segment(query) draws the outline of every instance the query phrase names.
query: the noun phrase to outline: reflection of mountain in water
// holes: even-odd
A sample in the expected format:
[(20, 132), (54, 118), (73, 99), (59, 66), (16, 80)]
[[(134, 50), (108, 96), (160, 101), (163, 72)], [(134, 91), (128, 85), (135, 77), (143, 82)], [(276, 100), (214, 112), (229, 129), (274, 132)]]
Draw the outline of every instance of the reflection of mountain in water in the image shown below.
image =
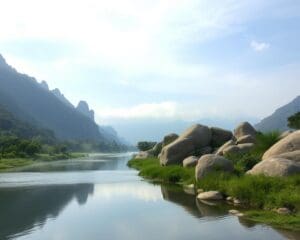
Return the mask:
[(23, 232), (31, 229), (36, 225), (43, 225), (48, 218), (57, 217), (67, 204), (74, 198), (76, 198), (79, 204), (85, 204), (90, 194), (93, 194), (94, 189), (94, 185), (90, 184), (80, 184), (78, 185), (61, 185), (42, 187), (44, 186), (36, 187), (31, 187), (26, 189), (22, 188), (6, 189), (0, 189), (0, 211), (1, 215), (0, 222), (0, 239), (9, 239), (10, 236), (19, 234)]

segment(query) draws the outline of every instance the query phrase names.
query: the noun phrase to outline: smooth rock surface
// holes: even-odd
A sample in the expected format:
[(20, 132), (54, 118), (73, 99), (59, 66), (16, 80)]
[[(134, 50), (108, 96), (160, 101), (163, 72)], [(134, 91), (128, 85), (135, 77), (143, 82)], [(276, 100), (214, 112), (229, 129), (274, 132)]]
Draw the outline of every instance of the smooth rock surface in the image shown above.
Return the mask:
[(276, 143), (271, 148), (267, 150), (263, 156), (263, 160), (268, 159), (275, 156), (281, 155), (281, 154), (295, 151), (300, 150), (300, 130), (299, 130), (290, 134)]
[(278, 176), (280, 177), (292, 175), (298, 173), (300, 173), (300, 164), (291, 160), (286, 159), (282, 158), (275, 157), (273, 158), (267, 159), (262, 161), (257, 164), (250, 170), (246, 173), (249, 174), (254, 175), (258, 175), (262, 174), (268, 176)]
[(233, 170), (233, 163), (229, 160), (221, 156), (220, 156), (213, 154), (206, 154), (208, 155), (204, 155), (199, 159), (195, 169), (195, 176), (197, 180), (199, 180), (209, 173), (215, 171), (219, 171), (232, 172)]

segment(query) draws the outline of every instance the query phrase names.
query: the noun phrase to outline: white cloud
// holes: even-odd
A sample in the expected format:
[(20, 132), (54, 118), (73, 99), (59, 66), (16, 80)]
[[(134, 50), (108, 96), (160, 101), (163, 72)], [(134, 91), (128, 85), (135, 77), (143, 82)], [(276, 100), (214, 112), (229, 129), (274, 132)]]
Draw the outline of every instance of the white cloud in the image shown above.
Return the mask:
[(270, 44), (265, 42), (259, 42), (252, 40), (254, 41), (251, 41), (250, 45), (253, 50), (257, 52), (262, 52), (270, 48)]

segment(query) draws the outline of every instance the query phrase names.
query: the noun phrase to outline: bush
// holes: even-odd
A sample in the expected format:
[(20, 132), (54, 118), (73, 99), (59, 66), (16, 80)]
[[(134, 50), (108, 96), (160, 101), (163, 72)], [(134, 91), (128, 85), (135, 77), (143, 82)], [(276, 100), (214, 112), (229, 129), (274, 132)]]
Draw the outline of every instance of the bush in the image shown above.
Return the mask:
[(243, 154), (227, 154), (225, 157), (233, 161), (236, 172), (239, 175), (243, 174), (249, 170), (255, 165), (259, 162), (260, 162), (264, 153), (279, 140), (279, 136), (280, 136), (279, 132), (275, 131), (274, 132), (264, 133), (258, 133), (256, 137), (256, 141), (255, 145), (253, 149), (247, 153)]
[(300, 129), (300, 112), (297, 113), (293, 115), (288, 118), (288, 127), (296, 129)]
[(156, 144), (156, 142), (141, 141), (143, 142), (138, 142), (137, 146), (140, 151), (146, 151), (152, 149)]

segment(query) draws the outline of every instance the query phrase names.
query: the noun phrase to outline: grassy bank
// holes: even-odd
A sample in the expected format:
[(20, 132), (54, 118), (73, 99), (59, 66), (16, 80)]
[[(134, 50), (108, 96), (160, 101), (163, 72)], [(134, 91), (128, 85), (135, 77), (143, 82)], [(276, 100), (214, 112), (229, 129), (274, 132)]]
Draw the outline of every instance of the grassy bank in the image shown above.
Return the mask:
[[(276, 177), (254, 176), (235, 174), (214, 173), (197, 182), (195, 180), (195, 168), (184, 168), (180, 166), (171, 166), (161, 167), (157, 158), (151, 158), (143, 160), (133, 160), (129, 161), (128, 165), (133, 168), (139, 170), (139, 175), (152, 180), (166, 183), (187, 184), (194, 183), (197, 187), (206, 191), (211, 190), (217, 190), (221, 192), (226, 196), (231, 196), (239, 199), (245, 207), (249, 207), (257, 211), (246, 211), (246, 217), (253, 220), (266, 223), (288, 229), (300, 230), (300, 175), (282, 178)], [(271, 210), (280, 207), (287, 207), (293, 210), (293, 215), (280, 215), (273, 212)]]
[(13, 168), (27, 166), (35, 163), (52, 161), (70, 159), (78, 158), (86, 156), (86, 154), (82, 153), (61, 153), (59, 154), (36, 154), (35, 156), (28, 158), (4, 158), (0, 159), (0, 171), (4, 171)]

